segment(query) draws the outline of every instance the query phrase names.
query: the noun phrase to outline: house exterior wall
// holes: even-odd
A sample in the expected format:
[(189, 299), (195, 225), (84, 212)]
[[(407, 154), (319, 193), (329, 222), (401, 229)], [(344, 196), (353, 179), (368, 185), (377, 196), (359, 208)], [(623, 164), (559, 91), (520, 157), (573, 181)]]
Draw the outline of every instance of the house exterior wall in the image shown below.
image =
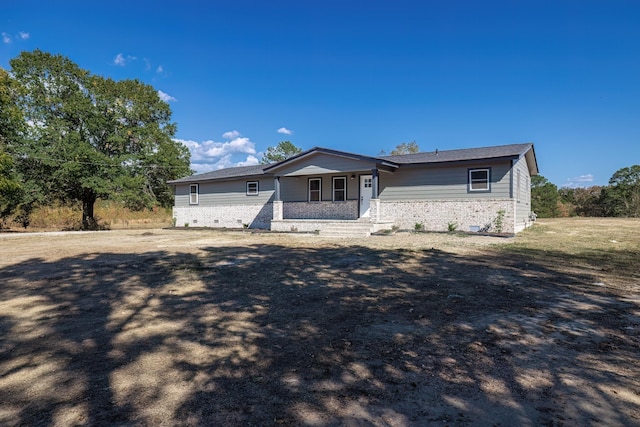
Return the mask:
[(515, 163), (513, 170), (513, 196), (516, 205), (515, 212), (515, 232), (519, 232), (532, 224), (531, 215), (531, 179), (528, 167), (526, 162), (526, 158), (524, 156)]
[[(530, 179), (529, 170), (524, 156), (517, 160), (505, 159), (461, 162), (456, 164), (406, 164), (392, 172), (379, 172), (379, 198), (372, 198), (371, 221), (393, 222), (399, 228), (410, 229), (421, 223), (425, 230), (446, 231), (449, 224), (456, 224), (459, 231), (498, 231), (495, 220), (502, 215), (502, 232), (513, 233), (521, 230), (530, 224)], [(359, 217), (360, 175), (370, 175), (369, 163), (337, 156), (316, 155), (274, 172), (279, 177), (281, 201), (274, 212), (274, 176), (198, 182), (199, 196), (198, 205), (189, 205), (189, 183), (176, 184), (174, 215), (176, 226), (194, 226), (240, 228), (245, 224), (252, 228), (269, 228), (276, 230), (290, 225), (276, 221), (272, 222), (272, 218), (287, 220), (301, 220), (305, 229), (316, 230), (321, 226), (312, 224), (314, 219), (325, 220), (355, 220)], [(469, 169), (490, 169), (490, 191), (469, 191)], [(346, 201), (333, 202), (333, 177), (345, 177), (347, 185)], [(308, 184), (310, 178), (322, 178), (321, 202), (308, 202)], [(247, 181), (259, 181), (259, 195), (246, 195)]]
[[(471, 162), (455, 165), (440, 165), (436, 164), (420, 165), (406, 165), (392, 174), (380, 173), (380, 200), (385, 201), (438, 200), (497, 199), (510, 197), (510, 185), (509, 172), (511, 165), (509, 159), (498, 162), (487, 161), (483, 162)], [(481, 169), (490, 167), (490, 191), (469, 192), (468, 187), (468, 169)]]
[[(199, 185), (199, 203), (196, 205), (190, 205), (189, 194), (190, 183), (180, 184), (176, 186), (175, 195), (175, 207), (211, 207), (231, 205), (251, 205), (264, 204), (272, 200), (274, 192), (274, 179), (270, 177), (268, 178), (244, 178), (236, 180), (232, 180), (208, 182), (192, 182)], [(258, 181), (258, 195), (246, 195), (246, 183), (250, 181)]]
[[(221, 228), (242, 228), (246, 225), (250, 228), (269, 228), (273, 212), (272, 203), (274, 192), (274, 178), (242, 178), (244, 179), (212, 182), (193, 182), (199, 184), (198, 204), (189, 205), (189, 193), (190, 183), (181, 184), (176, 186), (175, 195), (175, 204), (173, 210), (173, 216), (176, 226), (180, 227), (189, 226)], [(258, 195), (246, 195), (246, 189), (247, 181), (258, 181)]]
[(457, 224), (457, 230), (464, 231), (476, 231), (497, 232), (496, 221), (500, 211), (504, 211), (501, 233), (514, 233), (514, 202), (510, 199), (484, 199), (433, 200), (425, 201), (380, 201), (380, 219), (393, 221), (394, 225), (402, 229), (414, 229), (417, 224), (421, 224), (424, 230), (435, 231), (448, 231), (448, 223)]

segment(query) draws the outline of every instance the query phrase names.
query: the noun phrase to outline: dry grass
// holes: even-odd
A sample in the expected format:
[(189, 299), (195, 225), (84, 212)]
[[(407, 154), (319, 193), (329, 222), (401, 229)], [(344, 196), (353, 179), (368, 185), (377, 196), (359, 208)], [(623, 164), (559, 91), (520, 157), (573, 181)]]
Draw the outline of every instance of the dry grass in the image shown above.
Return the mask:
[[(133, 211), (124, 207), (118, 202), (98, 200), (95, 206), (95, 217), (102, 228), (111, 229), (158, 228), (171, 226), (171, 210), (157, 207), (151, 210)], [(81, 204), (74, 205), (59, 205), (42, 207), (33, 212), (28, 230), (35, 231), (74, 230), (80, 229), (82, 214)]]
[(640, 282), (640, 273), (637, 262), (640, 258), (640, 219), (628, 218), (558, 218), (539, 220), (535, 226), (520, 233), (514, 242), (500, 248), (505, 252), (526, 257), (550, 264), (561, 264), (574, 269), (587, 271), (599, 278), (602, 283), (625, 286), (630, 284), (628, 278), (633, 278), (636, 284)]

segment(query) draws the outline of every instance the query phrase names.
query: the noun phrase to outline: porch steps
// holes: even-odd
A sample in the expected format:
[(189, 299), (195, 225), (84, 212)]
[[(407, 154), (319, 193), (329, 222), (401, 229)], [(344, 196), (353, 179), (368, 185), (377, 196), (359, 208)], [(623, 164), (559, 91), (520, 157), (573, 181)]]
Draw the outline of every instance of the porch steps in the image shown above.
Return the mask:
[(335, 222), (327, 225), (324, 229), (319, 232), (319, 235), (323, 237), (350, 238), (354, 238), (369, 237), (372, 232), (372, 224), (363, 222)]

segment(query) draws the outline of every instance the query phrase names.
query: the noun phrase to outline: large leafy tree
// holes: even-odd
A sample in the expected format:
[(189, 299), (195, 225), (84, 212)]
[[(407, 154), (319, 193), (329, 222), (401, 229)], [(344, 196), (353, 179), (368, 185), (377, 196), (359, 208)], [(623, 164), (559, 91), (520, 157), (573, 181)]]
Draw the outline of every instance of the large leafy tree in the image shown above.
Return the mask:
[(267, 152), (263, 156), (260, 163), (265, 164), (274, 163), (282, 161), (294, 156), (302, 152), (300, 148), (296, 146), (289, 141), (281, 141), (277, 146), (273, 147), (268, 147)]
[(20, 184), (20, 180), (16, 170), (14, 161), (10, 153), (11, 147), (16, 145), (20, 137), (21, 129), (24, 122), (19, 108), (17, 105), (18, 91), (18, 87), (15, 82), (5, 70), (0, 67), (0, 227), (4, 221), (4, 219), (16, 209), (20, 204), (22, 200), (22, 193), (23, 189)]
[(531, 176), (531, 196), (532, 210), (540, 217), (555, 217), (559, 215), (558, 204), (558, 191), (557, 186), (553, 184), (541, 175)]
[(605, 212), (607, 216), (640, 217), (640, 165), (633, 165), (633, 166), (622, 168), (615, 172), (609, 181), (609, 186), (603, 191), (602, 202)]
[(121, 199), (134, 208), (149, 207), (156, 202), (170, 204), (170, 193), (165, 181), (190, 174), (188, 148), (172, 139), (176, 131), (176, 125), (171, 122), (171, 111), (169, 105), (160, 99), (155, 89), (137, 80), (116, 81), (98, 76), (80, 68), (67, 57), (36, 51), (22, 53), (11, 61), (13, 76), (22, 85), (23, 94), (19, 101), (27, 124), (25, 138), (14, 149), (19, 168), (25, 179), (36, 185), (41, 193), (50, 199), (82, 202), (82, 226), (86, 229), (95, 227), (94, 204), (99, 197)]

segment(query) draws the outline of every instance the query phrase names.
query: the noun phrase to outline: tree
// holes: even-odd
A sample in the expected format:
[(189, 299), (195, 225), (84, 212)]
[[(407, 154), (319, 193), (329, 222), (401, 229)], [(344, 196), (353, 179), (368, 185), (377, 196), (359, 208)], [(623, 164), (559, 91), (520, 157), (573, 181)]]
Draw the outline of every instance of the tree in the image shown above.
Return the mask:
[(173, 139), (177, 126), (171, 122), (171, 111), (169, 105), (160, 99), (155, 89), (137, 80), (115, 81), (94, 75), (80, 68), (67, 57), (37, 51), (24, 52), (10, 61), (13, 74), (22, 87), (23, 93), (19, 100), (27, 125), (24, 139), (14, 149), (18, 170), (47, 200), (78, 201), (82, 203), (82, 229), (96, 228), (93, 208), (97, 198), (113, 198), (122, 200), (134, 208), (150, 207), (157, 202), (166, 203), (166, 180), (178, 178), (189, 174), (189, 151)]
[(296, 155), (302, 152), (300, 148), (296, 146), (289, 141), (281, 141), (277, 146), (273, 147), (268, 147), (267, 152), (263, 156), (261, 160), (261, 164), (277, 163), (287, 159)]
[(635, 165), (620, 169), (614, 173), (609, 182), (609, 186), (603, 192), (602, 201), (606, 216), (640, 217), (640, 165)]
[(398, 144), (395, 149), (391, 151), (390, 155), (396, 155), (411, 154), (420, 152), (420, 149), (418, 145), (415, 141), (410, 142)]
[(531, 176), (531, 195), (532, 209), (538, 217), (554, 217), (558, 216), (558, 191), (557, 186), (548, 181), (546, 178), (541, 175)]
[(16, 83), (4, 69), (0, 68), (0, 229), (5, 219), (20, 206), (22, 191), (19, 177), (17, 173), (13, 159), (9, 152), (12, 146), (16, 144), (20, 137), (21, 129), (24, 122), (19, 108), (17, 104), (18, 92), (18, 87)]

